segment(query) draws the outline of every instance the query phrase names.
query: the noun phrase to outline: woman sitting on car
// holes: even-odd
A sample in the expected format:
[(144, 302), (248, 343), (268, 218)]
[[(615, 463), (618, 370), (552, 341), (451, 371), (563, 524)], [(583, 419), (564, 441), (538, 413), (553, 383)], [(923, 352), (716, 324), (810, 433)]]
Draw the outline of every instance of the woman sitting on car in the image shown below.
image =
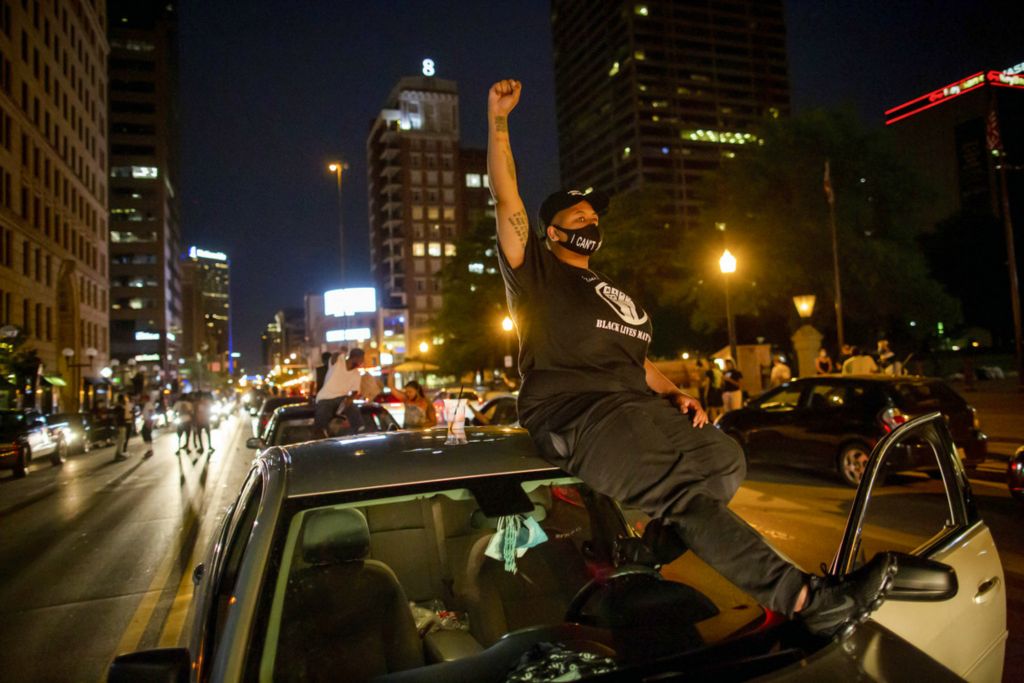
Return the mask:
[(405, 383), (400, 392), (395, 386), (393, 372), (388, 377), (387, 382), (392, 394), (401, 400), (405, 406), (403, 429), (425, 429), (435, 427), (438, 421), (436, 411), (432, 403), (428, 400), (420, 383), (414, 380)]

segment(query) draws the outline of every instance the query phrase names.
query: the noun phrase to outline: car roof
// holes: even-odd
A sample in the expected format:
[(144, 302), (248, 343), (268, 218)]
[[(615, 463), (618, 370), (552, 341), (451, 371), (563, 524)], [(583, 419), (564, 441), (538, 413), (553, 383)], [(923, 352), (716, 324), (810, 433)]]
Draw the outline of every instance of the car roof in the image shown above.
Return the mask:
[(897, 382), (910, 382), (914, 383), (935, 382), (943, 381), (941, 379), (914, 375), (906, 375), (894, 376), (879, 374), (852, 374), (845, 375), (831, 374), (829, 375), (819, 375), (811, 377), (803, 377), (792, 380), (795, 382), (834, 381), (846, 382), (849, 381), (867, 381), (890, 384)]
[(328, 493), (400, 486), (506, 474), (546, 472), (558, 477), (561, 470), (539, 456), (526, 430), (509, 427), (466, 428), (466, 443), (447, 445), (448, 431), (441, 427), (428, 430), (387, 432), (325, 439), (268, 449), (261, 458), (286, 469), (286, 496), (294, 498)]

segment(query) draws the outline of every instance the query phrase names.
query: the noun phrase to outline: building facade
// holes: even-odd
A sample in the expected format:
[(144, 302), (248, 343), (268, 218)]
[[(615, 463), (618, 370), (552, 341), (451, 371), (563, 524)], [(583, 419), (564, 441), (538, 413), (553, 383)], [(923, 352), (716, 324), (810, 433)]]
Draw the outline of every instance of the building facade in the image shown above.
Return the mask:
[(228, 372), (233, 364), (232, 351), (230, 292), (230, 261), (225, 253), (205, 250), (192, 245), (181, 263), (182, 301), (182, 328), (181, 349), (184, 357), (194, 358), (199, 354), (208, 371), (215, 372)]
[(182, 252), (178, 211), (177, 48), (177, 18), (174, 4), (152, 0), (113, 0), (110, 4), (110, 284), (111, 354), (123, 362), (141, 355), (173, 374), (181, 355), (182, 311), (180, 260)]
[(387, 351), (401, 356), (424, 341), (434, 343), (430, 325), (444, 303), (440, 272), (446, 261), (456, 254), (456, 242), (470, 222), (487, 213), (489, 200), (485, 154), (479, 150), (462, 150), (459, 146), (459, 99), (456, 83), (426, 75), (402, 78), (392, 91), (386, 105), (372, 124), (367, 143), (371, 264), (373, 281), (378, 290), (379, 305), (388, 311), (396, 330), (401, 329), (401, 344), (388, 342)]
[(758, 142), (758, 130), (765, 119), (786, 115), (789, 110), (789, 88), (782, 0), (743, 0), (723, 4), (685, 0), (616, 1), (595, 3), (584, 0), (552, 0), (552, 15), (557, 120), (562, 184), (567, 188), (593, 188), (616, 194), (653, 184), (672, 198), (674, 224), (692, 228), (701, 218), (700, 182), (727, 160)]
[[(58, 395), (61, 410), (75, 410), (89, 400), (109, 357), (107, 193), (107, 61), (106, 8), (103, 0), (72, 3), (0, 3), (0, 326), (4, 326), (4, 341), (17, 338), (20, 350), (36, 352), (38, 369), (18, 391), (18, 404), (51, 410)], [(61, 387), (57, 395), (48, 387)]]

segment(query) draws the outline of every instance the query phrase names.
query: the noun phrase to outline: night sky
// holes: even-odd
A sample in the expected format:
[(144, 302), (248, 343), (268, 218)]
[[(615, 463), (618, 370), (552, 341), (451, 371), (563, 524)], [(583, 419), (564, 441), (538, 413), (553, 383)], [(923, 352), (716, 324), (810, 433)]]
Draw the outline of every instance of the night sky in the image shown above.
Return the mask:
[[(326, 162), (340, 156), (350, 163), (343, 190), (350, 284), (369, 284), (365, 144), (370, 124), (400, 77), (419, 73), (423, 58), (434, 59), (438, 77), (457, 81), (461, 97), (462, 146), (484, 147), (486, 90), (496, 78), (515, 77), (524, 82), (523, 99), (510, 120), (513, 145), (521, 171), (521, 189), (529, 208), (559, 184), (548, 0), (433, 2), (404, 1), (202, 2), (191, 0), (180, 5), (181, 182), (182, 222), (185, 243), (227, 252), (232, 260), (232, 322), (236, 349), (243, 353), (242, 366), (252, 371), (258, 363), (260, 332), (277, 308), (302, 305), (302, 295), (338, 286), (338, 210), (334, 176), (326, 171)], [(789, 0), (786, 4), (791, 84), (795, 109), (852, 105), (868, 123), (880, 125), (883, 110), (983, 69), (1003, 69), (1024, 60), (1024, 14), (1001, 2), (913, 2)]]

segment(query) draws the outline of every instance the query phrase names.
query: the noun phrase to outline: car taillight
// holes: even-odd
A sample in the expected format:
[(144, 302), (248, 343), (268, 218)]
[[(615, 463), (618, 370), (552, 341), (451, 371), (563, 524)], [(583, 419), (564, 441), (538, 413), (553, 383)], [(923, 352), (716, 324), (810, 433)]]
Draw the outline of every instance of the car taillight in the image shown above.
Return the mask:
[(972, 422), (974, 430), (981, 431), (981, 426), (980, 417), (976, 409), (972, 406), (968, 405), (968, 409), (972, 417)]
[(880, 414), (879, 419), (884, 430), (888, 433), (910, 420), (910, 416), (905, 414), (893, 407), (883, 410)]

